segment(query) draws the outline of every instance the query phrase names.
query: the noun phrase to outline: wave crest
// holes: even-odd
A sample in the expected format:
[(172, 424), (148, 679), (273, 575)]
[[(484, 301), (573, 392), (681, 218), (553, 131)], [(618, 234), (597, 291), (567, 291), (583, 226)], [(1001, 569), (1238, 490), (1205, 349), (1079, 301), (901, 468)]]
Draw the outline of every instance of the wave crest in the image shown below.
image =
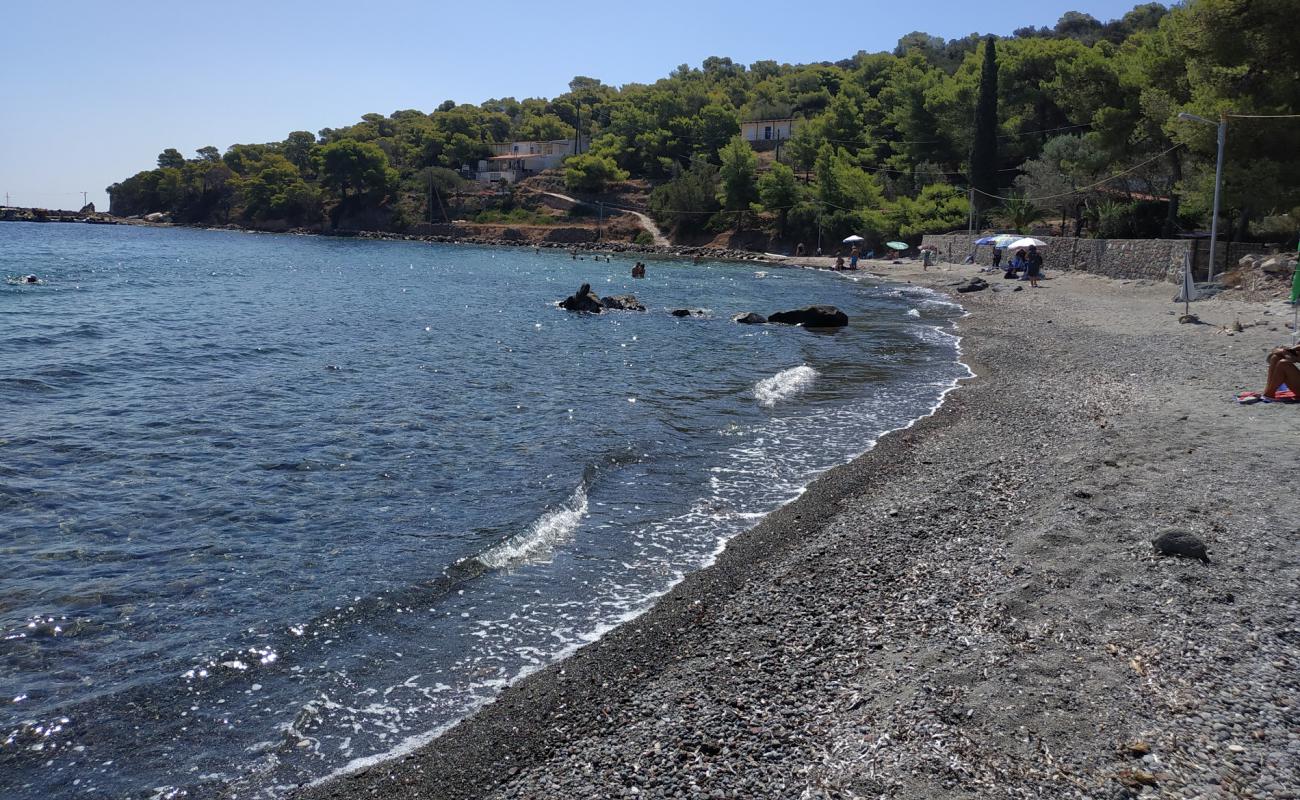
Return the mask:
[(502, 569), (524, 563), (548, 560), (556, 546), (571, 536), (588, 512), (587, 486), (584, 481), (564, 504), (545, 513), (532, 523), (528, 529), (497, 544), (477, 556), (476, 560), (489, 569)]
[(754, 396), (763, 407), (772, 407), (777, 403), (795, 396), (810, 386), (820, 373), (805, 364), (781, 372), (757, 382), (753, 390)]

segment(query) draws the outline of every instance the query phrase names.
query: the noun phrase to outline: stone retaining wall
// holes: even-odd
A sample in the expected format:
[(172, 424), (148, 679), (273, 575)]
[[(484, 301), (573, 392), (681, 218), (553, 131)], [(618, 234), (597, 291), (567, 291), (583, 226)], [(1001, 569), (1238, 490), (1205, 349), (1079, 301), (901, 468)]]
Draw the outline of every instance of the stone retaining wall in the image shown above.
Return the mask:
[[(1038, 236), (1049, 245), (1043, 252), (1046, 269), (1075, 270), (1124, 279), (1139, 279), (1177, 283), (1181, 280), (1183, 266), (1188, 253), (1192, 253), (1194, 275), (1199, 282), (1207, 278), (1209, 251), (1209, 240), (1165, 239), (1146, 240), (1130, 239), (1092, 239)], [(977, 264), (991, 265), (993, 250), (991, 246), (973, 247), (974, 237), (964, 234), (926, 235), (922, 244), (937, 247), (941, 259), (960, 263), (975, 250)], [(1244, 255), (1277, 251), (1277, 247), (1248, 242), (1218, 243), (1217, 247), (1216, 272), (1221, 273), (1235, 267)]]

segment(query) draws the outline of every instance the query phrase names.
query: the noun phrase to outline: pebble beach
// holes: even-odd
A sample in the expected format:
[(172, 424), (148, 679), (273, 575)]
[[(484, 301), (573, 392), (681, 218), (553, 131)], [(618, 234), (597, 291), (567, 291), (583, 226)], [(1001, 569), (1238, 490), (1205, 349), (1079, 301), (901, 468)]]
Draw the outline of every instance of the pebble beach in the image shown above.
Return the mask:
[[(1280, 404), (1236, 405), (1236, 392), (1263, 389), (1265, 353), (1292, 340), (1290, 306), (1217, 298), (1192, 304), (1201, 324), (1180, 324), (1174, 286), (1052, 271), (1041, 290), (991, 277), (989, 290), (960, 295), (964, 359), (974, 373), (933, 415), (884, 437), (868, 454), (821, 477), (799, 498), (731, 542), (713, 566), (689, 576), (651, 609), (570, 657), (513, 685), (494, 702), (420, 750), (298, 791), (297, 800), (380, 798), (1300, 798), (1300, 497), (1293, 487), (1300, 461), (1300, 407)], [(971, 267), (866, 262), (866, 268), (891, 280), (946, 290), (974, 273)], [(1170, 529), (1192, 533), (1207, 545), (1209, 561), (1157, 555), (1151, 540)]]

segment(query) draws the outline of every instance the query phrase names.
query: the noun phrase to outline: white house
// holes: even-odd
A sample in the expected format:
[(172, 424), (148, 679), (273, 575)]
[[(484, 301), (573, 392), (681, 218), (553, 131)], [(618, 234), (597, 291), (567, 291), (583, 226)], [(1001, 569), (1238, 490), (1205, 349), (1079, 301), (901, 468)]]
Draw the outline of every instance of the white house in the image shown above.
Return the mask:
[(488, 159), (479, 160), (476, 179), (481, 182), (503, 181), (512, 183), (543, 170), (559, 167), (565, 158), (573, 153), (574, 141), (570, 139), (549, 141), (523, 141), (488, 144), (492, 154)]
[(756, 149), (765, 149), (775, 147), (779, 142), (790, 138), (797, 124), (797, 120), (790, 118), (777, 119), (757, 120), (741, 123), (741, 136)]

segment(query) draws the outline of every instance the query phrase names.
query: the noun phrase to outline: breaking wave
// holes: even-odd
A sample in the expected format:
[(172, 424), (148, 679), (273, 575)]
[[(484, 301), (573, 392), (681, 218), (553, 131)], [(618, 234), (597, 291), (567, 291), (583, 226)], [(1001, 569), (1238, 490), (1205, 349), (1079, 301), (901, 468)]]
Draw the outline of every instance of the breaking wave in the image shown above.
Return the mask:
[(781, 372), (757, 382), (754, 387), (754, 396), (763, 407), (771, 407), (800, 393), (810, 386), (820, 373), (805, 364)]

